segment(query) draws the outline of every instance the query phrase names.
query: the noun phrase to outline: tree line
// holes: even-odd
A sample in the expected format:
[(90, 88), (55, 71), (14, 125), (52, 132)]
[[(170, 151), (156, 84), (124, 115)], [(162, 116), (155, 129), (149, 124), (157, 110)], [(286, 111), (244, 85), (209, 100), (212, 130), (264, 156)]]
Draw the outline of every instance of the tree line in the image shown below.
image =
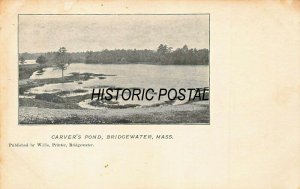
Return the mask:
[[(49, 60), (51, 60), (51, 63), (50, 64), (55, 66), (57, 69), (61, 70), (62, 78), (62, 80), (64, 76), (64, 72), (70, 64), (71, 63), (71, 59), (70, 55), (65, 47), (60, 47), (58, 51), (54, 53), (50, 53), (51, 55), (51, 59), (48, 56), (41, 54), (40, 53), (36, 59), (36, 62), (37, 64), (38, 62), (40, 71), (45, 67), (48, 62), (49, 64)], [(24, 58), (24, 54), (20, 54), (19, 57), (19, 63), (21, 64), (25, 64), (26, 60), (25, 56), (30, 53), (26, 53)], [(32, 54), (29, 55), (32, 56)], [(34, 57), (29, 57), (32, 58)], [(48, 54), (47, 52), (46, 54)]]
[[(61, 47), (58, 51), (54, 52), (40, 53), (22, 53), (18, 56), (21, 63), (25, 60), (36, 59), (36, 62), (42, 64), (47, 62), (49, 64), (57, 64), (58, 61), (63, 61), (67, 63), (88, 63), (95, 64), (99, 63), (106, 64), (121, 63), (119, 64), (134, 63), (152, 63), (166, 65), (209, 65), (209, 53), (208, 49), (202, 49), (190, 48), (190, 50), (186, 44), (181, 48), (174, 49), (166, 45), (160, 44), (156, 50), (150, 50), (146, 49), (142, 50), (130, 49), (129, 50), (121, 49), (97, 51), (75, 52), (67, 52), (66, 47)], [(63, 56), (58, 56), (59, 54), (63, 54)], [(63, 50), (65, 52), (59, 52)]]

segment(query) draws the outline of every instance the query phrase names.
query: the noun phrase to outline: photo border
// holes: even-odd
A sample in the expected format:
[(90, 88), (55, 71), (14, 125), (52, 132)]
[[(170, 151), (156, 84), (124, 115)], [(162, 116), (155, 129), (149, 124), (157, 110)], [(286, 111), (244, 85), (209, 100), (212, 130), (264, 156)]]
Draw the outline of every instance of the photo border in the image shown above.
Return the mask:
[[(18, 14), (17, 39), (17, 51), (18, 63), (17, 61), (18, 69), (17, 73), (18, 83), (18, 97), (17, 95), (18, 101), (18, 125), (21, 126), (36, 126), (40, 125), (45, 126), (49, 126), (70, 125), (77, 125), (75, 126), (84, 125), (113, 125), (124, 126), (133, 125), (137, 126), (142, 125), (176, 125), (174, 126), (183, 125), (211, 125), (211, 94), (211, 80), (210, 75), (211, 75), (210, 71), (211, 61), (210, 56), (211, 58), (210, 38), (211, 40), (210, 32), (211, 28), (210, 27), (210, 13), (196, 13), (174, 14), (148, 14), (139, 13), (135, 14)], [(88, 16), (95, 15), (102, 16), (113, 15), (117, 16), (128, 15), (136, 16), (137, 15), (162, 15), (160, 16), (167, 15), (181, 16), (186, 15), (208, 15), (209, 22), (208, 25), (209, 29), (208, 27), (209, 33), (208, 31), (209, 43), (209, 60), (208, 64), (209, 68), (209, 98), (208, 102), (209, 108), (209, 122), (207, 123), (125, 123), (110, 123), (100, 124), (102, 123), (96, 124), (87, 123), (73, 124), (66, 123), (64, 124), (50, 124), (30, 123), (31, 124), (25, 123), (27, 124), (20, 123), (19, 96), (19, 53), (19, 17), (21, 16), (25, 16), (27, 15), (42, 15), (40, 16), (46, 15), (50, 16), (61, 15), (65, 15), (69, 16), (76, 15)]]

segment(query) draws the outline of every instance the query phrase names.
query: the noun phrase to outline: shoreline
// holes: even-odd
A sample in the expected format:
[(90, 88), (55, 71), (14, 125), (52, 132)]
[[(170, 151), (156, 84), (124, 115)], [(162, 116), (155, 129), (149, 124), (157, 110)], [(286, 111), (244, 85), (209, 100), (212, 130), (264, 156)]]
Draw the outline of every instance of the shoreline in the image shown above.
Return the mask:
[[(78, 64), (97, 65), (134, 65), (150, 65), (169, 66), (209, 66), (209, 64), (162, 64), (159, 62), (143, 62), (129, 63), (131, 62), (125, 63), (117, 63), (119, 62), (113, 63), (93, 63), (75, 62), (71, 63), (74, 64)], [(42, 68), (40, 66), (39, 64), (23, 64), (25, 65), (19, 64), (19, 80), (29, 79), (32, 74)], [(47, 64), (42, 67), (43, 68), (52, 67), (56, 67), (55, 66), (54, 64)]]

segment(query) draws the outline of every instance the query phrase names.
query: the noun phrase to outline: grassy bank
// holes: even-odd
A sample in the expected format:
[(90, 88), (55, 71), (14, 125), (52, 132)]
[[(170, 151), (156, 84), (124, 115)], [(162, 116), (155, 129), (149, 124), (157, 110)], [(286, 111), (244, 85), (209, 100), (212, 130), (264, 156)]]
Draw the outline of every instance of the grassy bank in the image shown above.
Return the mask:
[(27, 79), (31, 78), (30, 77), (34, 72), (39, 70), (40, 68), (41, 67), (37, 64), (30, 64), (26, 65), (26, 64), (24, 65), (19, 65), (19, 80)]
[[(75, 73), (71, 73), (71, 75), (66, 76), (63, 78), (56, 78), (38, 79), (34, 79), (21, 84), (19, 81), (19, 94), (23, 95), (26, 90), (27, 92), (30, 88), (42, 86), (48, 84), (64, 83), (68, 83), (72, 82), (77, 81), (79, 85), (83, 82), (81, 81), (86, 81), (94, 77), (98, 77), (100, 79), (105, 79), (107, 75), (108, 76), (115, 76), (113, 75), (98, 74), (86, 73), (81, 73), (73, 72)], [(34, 72), (40, 70), (40, 68), (29, 65), (32, 67), (23, 67), (22, 70), (22, 74), (28, 75), (30, 72), (31, 74)], [(23, 77), (23, 79), (28, 79), (30, 76), (27, 77)], [(24, 65), (24, 66), (28, 66), (28, 65)]]

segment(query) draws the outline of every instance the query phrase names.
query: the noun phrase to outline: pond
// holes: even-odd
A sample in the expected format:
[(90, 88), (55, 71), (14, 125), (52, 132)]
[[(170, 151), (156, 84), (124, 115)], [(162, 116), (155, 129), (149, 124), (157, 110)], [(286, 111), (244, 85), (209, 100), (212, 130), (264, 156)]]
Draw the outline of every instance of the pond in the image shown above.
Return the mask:
[[(47, 84), (39, 87), (32, 88), (27, 92), (31, 94), (54, 93), (65, 91), (70, 92), (61, 96), (74, 96), (78, 95), (91, 94), (93, 89), (112, 87), (129, 88), (152, 88), (157, 91), (161, 88), (173, 88), (177, 89), (184, 88), (200, 88), (209, 87), (209, 66), (203, 65), (199, 65), (195, 66), (191, 65), (162, 65), (140, 64), (95, 64), (73, 63), (64, 72), (64, 76), (70, 76), (75, 73), (80, 74), (97, 74), (99, 75), (93, 75), (88, 79), (83, 79), (80, 77), (71, 82)], [(61, 71), (52, 67), (44, 68), (43, 72), (34, 72), (30, 79), (38, 79), (61, 78)], [(130, 101), (124, 102), (119, 102), (122, 105), (127, 104), (152, 105), (160, 102), (154, 101), (150, 103), (145, 101), (143, 102), (134, 102)], [(89, 100), (86, 100), (79, 103), (79, 106), (90, 109), (94, 109), (98, 107), (92, 107)], [(98, 74), (103, 74), (102, 77)]]

